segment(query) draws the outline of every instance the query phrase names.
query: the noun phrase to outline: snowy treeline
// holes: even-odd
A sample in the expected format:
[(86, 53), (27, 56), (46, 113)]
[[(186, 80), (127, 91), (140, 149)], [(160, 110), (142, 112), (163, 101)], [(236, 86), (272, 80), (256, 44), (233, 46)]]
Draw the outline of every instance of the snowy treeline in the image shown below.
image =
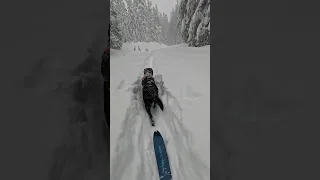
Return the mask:
[(210, 44), (210, 0), (180, 0), (178, 22), (181, 23), (181, 32), (183, 40), (191, 46), (202, 46)]
[(172, 10), (170, 15), (171, 17), (169, 21), (167, 14), (159, 12), (157, 5), (153, 5), (150, 0), (111, 0), (110, 4), (111, 26), (111, 48), (120, 49), (123, 43), (128, 42), (156, 42), (171, 45), (183, 43), (187, 43), (191, 46), (201, 46), (209, 44), (210, 30), (210, 0), (180, 0)]
[(162, 25), (168, 24), (168, 18), (158, 11), (157, 5), (153, 6), (150, 0), (111, 0), (110, 6), (111, 24), (111, 42), (111, 48), (117, 48), (121, 47), (121, 44), (125, 42), (135, 42), (139, 41), (144, 42), (153, 42), (166, 43), (165, 32), (166, 28)]
[(177, 22), (179, 21), (178, 20), (179, 4), (178, 0), (177, 1), (176, 6), (173, 8), (172, 9), (170, 16), (171, 16), (170, 19), (168, 28), (168, 32), (166, 34), (167, 40), (167, 44), (170, 45), (180, 44), (184, 42), (181, 35), (181, 24)]

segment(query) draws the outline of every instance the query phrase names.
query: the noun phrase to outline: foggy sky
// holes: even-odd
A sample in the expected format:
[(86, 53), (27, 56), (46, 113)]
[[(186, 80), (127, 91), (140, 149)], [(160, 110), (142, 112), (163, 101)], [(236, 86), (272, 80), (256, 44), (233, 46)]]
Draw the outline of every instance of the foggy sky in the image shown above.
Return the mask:
[(163, 12), (168, 15), (169, 20), (170, 18), (170, 14), (172, 9), (176, 4), (176, 0), (149, 0), (152, 1), (153, 6), (154, 5), (157, 4), (159, 12)]

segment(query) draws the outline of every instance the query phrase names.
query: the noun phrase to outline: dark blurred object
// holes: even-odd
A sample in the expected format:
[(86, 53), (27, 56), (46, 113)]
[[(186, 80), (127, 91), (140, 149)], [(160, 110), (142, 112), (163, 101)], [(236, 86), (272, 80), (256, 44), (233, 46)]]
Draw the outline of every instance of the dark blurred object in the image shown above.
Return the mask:
[(108, 32), (109, 38), (108, 43), (103, 52), (102, 56), (101, 69), (101, 73), (104, 79), (104, 110), (107, 124), (110, 130), (110, 24), (109, 26)]

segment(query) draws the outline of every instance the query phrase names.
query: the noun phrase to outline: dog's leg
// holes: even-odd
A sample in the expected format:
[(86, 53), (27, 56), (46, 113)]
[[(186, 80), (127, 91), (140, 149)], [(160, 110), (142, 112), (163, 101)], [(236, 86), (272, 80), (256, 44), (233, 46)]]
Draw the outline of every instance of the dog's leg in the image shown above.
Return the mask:
[(153, 127), (155, 123), (152, 115), (151, 112), (152, 101), (145, 101), (145, 107), (148, 114), (151, 122), (152, 124)]
[(158, 97), (155, 102), (156, 103), (157, 103), (162, 111), (163, 111), (164, 107), (162, 102), (160, 98)]

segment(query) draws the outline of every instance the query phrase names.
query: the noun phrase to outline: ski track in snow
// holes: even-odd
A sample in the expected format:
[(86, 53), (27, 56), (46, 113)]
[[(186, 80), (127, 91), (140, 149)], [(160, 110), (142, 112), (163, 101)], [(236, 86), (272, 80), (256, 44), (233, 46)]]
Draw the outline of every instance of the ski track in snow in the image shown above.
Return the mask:
[[(114, 155), (111, 160), (111, 180), (158, 180), (159, 178), (153, 146), (153, 134), (155, 130), (160, 131), (165, 141), (171, 167), (172, 175), (174, 180), (209, 180), (209, 168), (202, 161), (194, 150), (192, 144), (192, 134), (183, 126), (182, 108), (177, 98), (167, 89), (158, 84), (159, 90), (160, 97), (164, 105), (164, 111), (162, 112), (158, 105), (152, 111), (156, 122), (156, 126), (152, 128), (151, 123), (145, 110), (142, 98), (141, 73), (131, 87), (126, 88), (131, 90), (131, 101), (127, 109), (126, 114), (122, 123), (122, 130), (116, 142), (117, 144), (115, 148)], [(139, 65), (142, 73), (145, 67), (153, 67), (154, 73), (157, 78), (160, 74), (154, 61), (162, 57), (157, 54), (153, 54), (151, 50)], [(185, 98), (191, 100), (199, 99), (201, 95), (188, 86), (186, 91)], [(117, 89), (124, 89), (124, 85), (126, 80), (122, 80)]]
[(192, 88), (193, 87), (187, 86), (186, 90), (186, 94), (184, 98), (190, 100), (197, 100), (201, 95), (193, 90)]

